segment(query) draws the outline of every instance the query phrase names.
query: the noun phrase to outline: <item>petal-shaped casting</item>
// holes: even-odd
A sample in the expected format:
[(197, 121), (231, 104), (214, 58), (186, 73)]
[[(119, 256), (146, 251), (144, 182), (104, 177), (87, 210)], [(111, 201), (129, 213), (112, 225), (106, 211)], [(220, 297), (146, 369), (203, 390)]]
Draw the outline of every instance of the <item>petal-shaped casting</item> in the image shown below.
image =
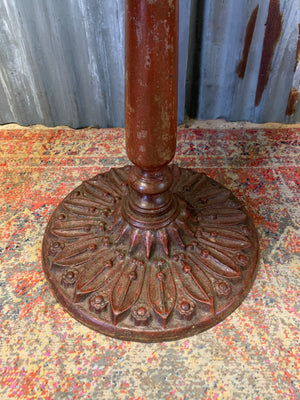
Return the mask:
[(99, 256), (94, 258), (85, 264), (83, 269), (78, 278), (76, 285), (76, 294), (85, 294), (93, 292), (103, 287), (107, 283), (114, 277), (116, 276), (120, 265), (117, 258), (112, 250), (107, 250), (102, 252)]
[(246, 220), (247, 216), (244, 212), (238, 209), (228, 208), (214, 208), (213, 210), (207, 209), (203, 210), (200, 215), (201, 215), (203, 223), (205, 224), (236, 225), (241, 223)]
[(197, 263), (203, 266), (207, 270), (212, 273), (227, 278), (237, 278), (241, 276), (241, 272), (240, 269), (234, 261), (233, 258), (215, 249), (210, 248), (209, 250), (207, 249), (190, 251), (189, 256), (192, 259)]
[(145, 266), (143, 262), (139, 262), (141, 263), (127, 264), (125, 265), (121, 272), (118, 280), (117, 280), (112, 292), (111, 299), (111, 307), (113, 315), (113, 321), (116, 326), (117, 322), (118, 324), (119, 316), (125, 312), (136, 302), (140, 295), (142, 288), (144, 280), (145, 270)]
[(158, 232), (158, 237), (163, 247), (164, 251), (164, 252), (168, 257), (169, 255), (169, 237), (166, 229), (164, 228)]
[(213, 290), (212, 285), (210, 280), (204, 271), (200, 268), (190, 259), (188, 260), (181, 260), (178, 262), (173, 262), (173, 267), (176, 272), (179, 279), (181, 283), (187, 294), (197, 301), (210, 305), (212, 308), (214, 303)]
[(150, 231), (146, 231), (144, 234), (144, 241), (146, 252), (146, 256), (148, 260), (150, 257), (151, 250), (154, 238), (154, 236), (152, 232)]
[(116, 198), (119, 198), (119, 194), (111, 189), (106, 190), (103, 186), (93, 182), (84, 182), (84, 186), (86, 193), (88, 193), (90, 197), (96, 201), (98, 201), (102, 204), (113, 203)]
[(233, 230), (217, 227), (203, 226), (200, 232), (199, 230), (198, 240), (202, 239), (202, 243), (212, 244), (216, 244), (221, 247), (224, 248), (238, 250), (248, 248), (252, 246), (251, 242), (249, 240), (245, 235), (240, 233)]
[(174, 307), (176, 300), (176, 289), (174, 279), (172, 274), (171, 269), (165, 262), (162, 268), (153, 264), (148, 268), (150, 269), (148, 277), (148, 295), (149, 301), (156, 314), (158, 315), (161, 322), (165, 330), (167, 320), (171, 313)]
[(55, 236), (59, 237), (72, 238), (77, 238), (86, 236), (90, 236), (93, 225), (94, 224), (90, 222), (87, 220), (75, 220), (69, 219), (71, 220), (63, 221), (56, 220), (51, 231), (51, 233)]
[(54, 257), (53, 263), (60, 266), (75, 266), (83, 263), (96, 256), (101, 250), (101, 246), (99, 249), (99, 245), (101, 245), (101, 238), (97, 238), (93, 235), (86, 240), (83, 240), (72, 242), (69, 244), (61, 251)]

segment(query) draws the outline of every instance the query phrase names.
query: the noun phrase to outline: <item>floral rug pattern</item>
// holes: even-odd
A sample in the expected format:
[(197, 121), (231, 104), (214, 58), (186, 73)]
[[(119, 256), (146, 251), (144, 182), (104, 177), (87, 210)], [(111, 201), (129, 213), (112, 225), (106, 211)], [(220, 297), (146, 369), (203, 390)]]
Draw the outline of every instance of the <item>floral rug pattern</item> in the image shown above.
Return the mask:
[(224, 321), (210, 330), (187, 339), (167, 343), (147, 344), (120, 341), (106, 337), (83, 326), (65, 313), (50, 292), (42, 270), (41, 259), (41, 243), (46, 225), (54, 209), (64, 197), (84, 180), (110, 168), (126, 165), (128, 161), (124, 147), (124, 129), (117, 129), (21, 128), (14, 128), (0, 129), (0, 264), (0, 399), (49, 399), (160, 400), (299, 399), (300, 354), (300, 322), (299, 314), (300, 284), (300, 213), (299, 209), (300, 159), (299, 144), (300, 130), (292, 127), (288, 129), (179, 129), (177, 154), (174, 161), (177, 165), (201, 171), (228, 187), (245, 204), (257, 227), (260, 243), (260, 269), (252, 290), (240, 307)]

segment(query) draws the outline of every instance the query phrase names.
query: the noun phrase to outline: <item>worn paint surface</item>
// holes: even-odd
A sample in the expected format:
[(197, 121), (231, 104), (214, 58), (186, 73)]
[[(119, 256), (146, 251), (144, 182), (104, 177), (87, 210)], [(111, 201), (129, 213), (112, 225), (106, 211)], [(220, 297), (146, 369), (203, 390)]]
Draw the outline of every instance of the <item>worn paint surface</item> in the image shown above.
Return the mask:
[(143, 0), (130, 0), (126, 6), (126, 91), (125, 106), (126, 128), (126, 146), (129, 159), (135, 164), (142, 168), (149, 169), (158, 169), (170, 162), (175, 153), (176, 145), (177, 111), (178, 51), (178, 0), (171, 0), (167, 3), (148, 3)]

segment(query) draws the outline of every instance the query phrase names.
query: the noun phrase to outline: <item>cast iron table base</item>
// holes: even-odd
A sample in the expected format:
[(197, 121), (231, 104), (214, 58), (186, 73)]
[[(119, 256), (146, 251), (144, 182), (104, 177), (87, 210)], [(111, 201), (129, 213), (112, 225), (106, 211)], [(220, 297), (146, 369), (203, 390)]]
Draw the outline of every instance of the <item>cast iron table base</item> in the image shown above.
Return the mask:
[(145, 228), (140, 220), (135, 223), (128, 206), (128, 173), (132, 168), (128, 166), (100, 174), (83, 183), (64, 199), (53, 214), (47, 228), (43, 244), (43, 258), (44, 270), (56, 298), (71, 315), (84, 324), (102, 333), (119, 339), (152, 342), (179, 339), (206, 330), (224, 319), (240, 304), (247, 294), (255, 277), (258, 255), (258, 245), (256, 232), (252, 222), (243, 206), (230, 191), (204, 174), (172, 165), (169, 171), (174, 178), (171, 188), (173, 205), (156, 226)]
[(115, 169), (86, 181), (63, 200), (51, 218), (45, 234), (43, 246), (43, 261), (45, 273), (58, 300), (69, 313), (86, 325), (103, 333), (120, 339), (150, 342), (177, 339), (205, 330), (222, 320), (238, 306), (247, 294), (255, 277), (258, 254), (257, 236), (252, 222), (244, 208), (231, 192), (203, 174), (174, 166), (167, 167), (175, 155), (177, 124), (178, 40), (178, 0), (159, 1), (139, 0), (126, 0), (125, 118), (127, 156), (135, 166)]

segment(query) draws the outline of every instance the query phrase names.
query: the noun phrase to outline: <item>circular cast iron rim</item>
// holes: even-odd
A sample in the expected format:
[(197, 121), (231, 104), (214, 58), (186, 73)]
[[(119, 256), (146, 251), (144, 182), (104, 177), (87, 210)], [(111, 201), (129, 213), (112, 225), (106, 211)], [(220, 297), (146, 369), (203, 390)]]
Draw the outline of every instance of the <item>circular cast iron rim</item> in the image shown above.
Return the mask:
[[(245, 284), (244, 289), (232, 298), (230, 303), (223, 311), (216, 313), (213, 317), (199, 323), (194, 323), (186, 327), (165, 331), (161, 330), (133, 329), (128, 329), (120, 328), (116, 325), (103, 322), (99, 325), (99, 319), (88, 317), (75, 304), (68, 301), (56, 287), (55, 281), (52, 278), (51, 271), (47, 268), (45, 258), (46, 251), (45, 247), (48, 228), (51, 223), (51, 216), (47, 225), (42, 245), (42, 259), (43, 269), (53, 295), (67, 313), (73, 317), (73, 318), (87, 327), (96, 331), (106, 336), (116, 339), (126, 341), (132, 341), (146, 343), (154, 343), (178, 340), (190, 337), (205, 331), (213, 327), (223, 321), (238, 308), (248, 295), (251, 290), (258, 273), (259, 267), (259, 244), (257, 231), (252, 219), (240, 200), (235, 197), (231, 191), (231, 195), (239, 202), (242, 207), (242, 211), (247, 215), (248, 220), (248, 224), (252, 231), (253, 249), (254, 254)], [(53, 212), (53, 215), (57, 209), (64, 200), (62, 200)], [(70, 192), (77, 190), (77, 187)], [(180, 320), (177, 322), (180, 324)]]

